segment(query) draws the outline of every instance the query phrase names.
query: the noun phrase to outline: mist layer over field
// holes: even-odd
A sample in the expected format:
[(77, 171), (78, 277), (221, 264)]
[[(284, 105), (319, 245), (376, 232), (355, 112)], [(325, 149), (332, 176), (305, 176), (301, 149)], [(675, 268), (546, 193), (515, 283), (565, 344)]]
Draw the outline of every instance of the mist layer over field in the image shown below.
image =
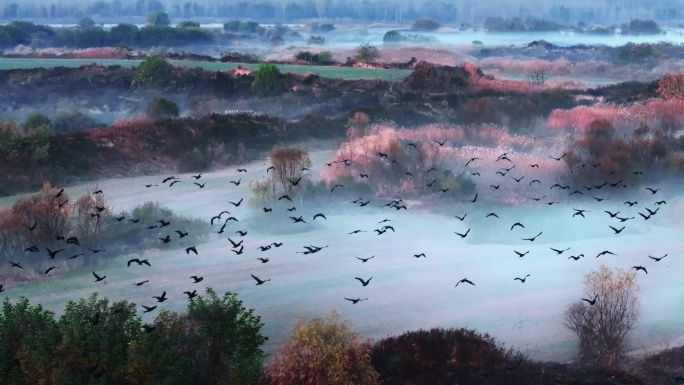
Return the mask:
[[(247, 173), (226, 170), (203, 174), (206, 187), (200, 190), (187, 175), (176, 175), (183, 181), (170, 188), (160, 182), (166, 175), (100, 181), (96, 186), (106, 192), (114, 212), (130, 209), (137, 204), (155, 200), (182, 215), (208, 219), (226, 209), (240, 221), (229, 223), (223, 236), (214, 234), (208, 243), (196, 245), (199, 255), (186, 255), (184, 247), (193, 246), (174, 239), (179, 248), (168, 251), (151, 250), (145, 256), (153, 266), (126, 266), (127, 256), (110, 259), (93, 269), (100, 275), (107, 275), (106, 284), (96, 283), (89, 269), (6, 288), (5, 294), (14, 300), (23, 295), (60, 314), (66, 300), (80, 298), (96, 291), (111, 299), (128, 299), (139, 305), (154, 305), (152, 297), (166, 290), (169, 298), (163, 307), (182, 312), (188, 303), (183, 291), (212, 286), (219, 292), (235, 292), (264, 319), (269, 352), (279, 345), (299, 316), (324, 315), (335, 309), (364, 335), (377, 338), (419, 328), (440, 327), (473, 327), (542, 360), (571, 360), (576, 339), (562, 327), (563, 308), (586, 294), (582, 292), (582, 276), (602, 264), (628, 269), (635, 265), (647, 266), (648, 274), (639, 273), (638, 281), (641, 287), (642, 316), (630, 345), (634, 350), (682, 344), (681, 272), (684, 267), (681, 251), (684, 247), (684, 201), (666, 184), (656, 200), (648, 191), (637, 191), (629, 198), (640, 202), (632, 209), (621, 203), (626, 199), (605, 194), (611, 200), (594, 204), (586, 201), (548, 206), (541, 203), (524, 207), (489, 207), (478, 202), (439, 207), (439, 213), (407, 200), (407, 211), (381, 207), (388, 201), (371, 197), (369, 206), (359, 208), (338, 192), (322, 203), (296, 202), (274, 206), (272, 214), (248, 207), (250, 180), (266, 176), (266, 161), (246, 165)], [(660, 199), (668, 199), (657, 216), (646, 222), (640, 218), (627, 222), (625, 231), (616, 236), (608, 226), (616, 224), (603, 210), (619, 211), (628, 218)], [(320, 174), (321, 167), (331, 154), (328, 150), (312, 152), (312, 177)], [(234, 241), (244, 240), (244, 254), (234, 255), (226, 235)], [(385, 218), (397, 231), (378, 235), (374, 231)], [(302, 255), (304, 245), (328, 246), (316, 254)], [(72, 197), (86, 192), (92, 185), (67, 188)], [(309, 224), (291, 224), (287, 217), (303, 215)], [(259, 252), (259, 246), (282, 241), (282, 247)], [(573, 207), (589, 210), (585, 218), (573, 217)], [(272, 281), (257, 287), (250, 274)], [(470, 278), (477, 286), (455, 285), (462, 278)], [(464, 240), (454, 234), (470, 228), (472, 233)], [(204, 276), (204, 282), (192, 285), (191, 275)], [(353, 278), (374, 279), (364, 288)], [(369, 299), (353, 305), (342, 297)], [(311, 219), (314, 213), (325, 212), (327, 220)], [(647, 257), (670, 255), (657, 264)], [(246, 200), (238, 209), (229, 204), (242, 198)], [(542, 232), (535, 242), (520, 240)], [(522, 222), (526, 228), (509, 229), (514, 222)], [(558, 256), (549, 248), (570, 249)], [(524, 285), (513, 279), (530, 274)], [(521, 259), (512, 250), (531, 252)], [(147, 279), (151, 282), (138, 288), (132, 284)], [(618, 254), (595, 257), (606, 249)], [(143, 318), (150, 322), (157, 313), (143, 314)], [(567, 257), (580, 254), (586, 255), (577, 262)], [(242, 239), (234, 232), (238, 230), (249, 231)], [(257, 257), (270, 258), (268, 264), (259, 263)], [(355, 258), (375, 257), (364, 264)], [(468, 214), (463, 223), (453, 216)], [(228, 181), (242, 179), (237, 188)], [(142, 186), (148, 182), (160, 185), (149, 188)], [(485, 217), (495, 211), (500, 218)], [(349, 236), (355, 229), (367, 231)], [(412, 257), (425, 252), (426, 258)], [(295, 205), (295, 213), (285, 210)]]

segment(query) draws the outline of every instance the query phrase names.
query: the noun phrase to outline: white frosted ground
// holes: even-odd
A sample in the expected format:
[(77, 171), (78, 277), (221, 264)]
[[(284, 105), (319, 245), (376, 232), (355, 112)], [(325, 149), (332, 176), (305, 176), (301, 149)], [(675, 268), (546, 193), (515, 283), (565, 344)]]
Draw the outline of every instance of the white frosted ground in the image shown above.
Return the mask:
[[(7, 288), (5, 294), (14, 300), (22, 294), (60, 313), (66, 300), (83, 297), (95, 291), (112, 299), (128, 299), (140, 305), (154, 305), (153, 295), (166, 291), (170, 299), (163, 304), (168, 309), (183, 310), (188, 302), (183, 291), (213, 286), (220, 293), (232, 291), (264, 318), (266, 334), (271, 338), (266, 350), (274, 350), (300, 316), (326, 315), (334, 308), (365, 336), (377, 338), (413, 329), (433, 327), (470, 327), (491, 334), (508, 345), (527, 352), (535, 359), (562, 360), (571, 359), (574, 337), (562, 328), (561, 317), (564, 307), (582, 297), (582, 275), (603, 263), (611, 267), (646, 266), (650, 274), (639, 273), (643, 314), (632, 342), (634, 348), (684, 345), (683, 299), (684, 286), (680, 275), (683, 270), (684, 199), (668, 198), (668, 202), (649, 223), (640, 219), (627, 222), (627, 230), (615, 236), (607, 225), (616, 223), (601, 212), (612, 205), (580, 204), (593, 212), (585, 219), (572, 217), (571, 207), (492, 208), (469, 205), (445, 209), (443, 214), (430, 213), (415, 207), (399, 212), (378, 206), (386, 201), (375, 199), (365, 209), (344, 202), (326, 211), (328, 221), (317, 221), (311, 232), (283, 235), (252, 228), (244, 239), (245, 254), (238, 256), (231, 252), (228, 240), (214, 236), (208, 243), (196, 245), (200, 256), (186, 255), (182, 247), (168, 251), (150, 251), (146, 255), (153, 267), (126, 267), (124, 255), (95, 268), (99, 275), (107, 275), (106, 285), (95, 283), (89, 269)], [(232, 240), (236, 229), (248, 229), (246, 219), (250, 216), (248, 180), (265, 175), (265, 161), (244, 166), (251, 172), (238, 174), (233, 169), (203, 174), (204, 190), (190, 184), (146, 189), (142, 184), (162, 180), (166, 176), (114, 179), (98, 183), (118, 210), (154, 199), (183, 215), (209, 218), (226, 208), (242, 221), (229, 227)], [(394, 219), (395, 232), (379, 236), (371, 232), (383, 218)], [(311, 244), (329, 247), (316, 254), (306, 255), (294, 253)], [(313, 152), (314, 165), (321, 165), (331, 152)], [(285, 245), (261, 253), (256, 247), (278, 241)], [(637, 205), (632, 211), (616, 201), (614, 208), (630, 216), (636, 215)], [(454, 287), (455, 283), (466, 276), (478, 285)], [(250, 274), (273, 280), (257, 287)], [(66, 189), (73, 197), (85, 191), (85, 185)], [(545, 233), (534, 243), (519, 240), (541, 232)], [(245, 197), (245, 203), (237, 210), (227, 203)], [(342, 297), (370, 299), (353, 306)], [(202, 284), (192, 284), (189, 275), (205, 276)], [(470, 235), (463, 240), (452, 232), (462, 232), (472, 226)], [(595, 258), (596, 254), (607, 249), (619, 255)], [(366, 288), (353, 277), (374, 278)], [(558, 257), (548, 248), (572, 248)], [(656, 264), (646, 255), (661, 256), (667, 253), (668, 257)], [(467, 222), (461, 223), (452, 216), (468, 212)], [(528, 228), (509, 230), (514, 221), (520, 221)], [(502, 219), (484, 218), (489, 211), (496, 211)], [(227, 181), (242, 178), (242, 186), (235, 188)], [(581, 253), (587, 257), (575, 262), (566, 258)], [(148, 278), (151, 282), (139, 288), (131, 284)], [(532, 274), (524, 285), (512, 279)], [(290, 215), (280, 206), (272, 215)], [(520, 259), (512, 251), (532, 251)], [(376, 256), (365, 264), (354, 258)], [(654, 201), (651, 196), (639, 195), (643, 203)], [(425, 251), (427, 258), (414, 259), (412, 255)], [(262, 265), (256, 257), (268, 257), (272, 261)], [(347, 235), (357, 228), (370, 232)], [(297, 216), (304, 212), (297, 201)], [(149, 321), (157, 311), (143, 317)]]

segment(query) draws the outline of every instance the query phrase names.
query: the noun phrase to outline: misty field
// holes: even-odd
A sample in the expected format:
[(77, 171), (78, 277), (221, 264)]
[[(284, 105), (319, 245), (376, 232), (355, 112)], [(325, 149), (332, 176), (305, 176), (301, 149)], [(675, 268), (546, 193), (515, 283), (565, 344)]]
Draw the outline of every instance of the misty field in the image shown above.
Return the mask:
[[(369, 196), (370, 206), (358, 207), (332, 193), (328, 202), (311, 209), (306, 200), (275, 206), (269, 215), (246, 204), (250, 197), (248, 181), (266, 176), (266, 160), (244, 165), (249, 173), (237, 173), (234, 169), (205, 173), (201, 180), (207, 187), (198, 189), (188, 175), (176, 175), (183, 181), (171, 188), (161, 182), (167, 175), (106, 180), (65, 189), (73, 197), (98, 188), (104, 191), (115, 213), (147, 201), (157, 201), (181, 215), (208, 219), (226, 209), (240, 221), (229, 223), (223, 236), (214, 234), (207, 243), (197, 244), (198, 256), (185, 254), (183, 240), (177, 240), (177, 248), (169, 251), (151, 250), (144, 254), (153, 267), (126, 266), (126, 261), (136, 256), (123, 256), (102, 262), (92, 270), (107, 276), (106, 284), (94, 283), (90, 268), (8, 288), (4, 294), (14, 300), (23, 295), (59, 314), (65, 301), (97, 292), (114, 300), (127, 298), (139, 305), (153, 305), (152, 296), (167, 290), (169, 299), (162, 307), (182, 311), (188, 303), (183, 291), (212, 286), (219, 292), (234, 291), (263, 318), (269, 341), (266, 349), (272, 352), (283, 340), (298, 317), (323, 316), (335, 309), (366, 337), (380, 338), (407, 330), (434, 327), (470, 327), (493, 336), (539, 360), (571, 360), (576, 338), (561, 325), (564, 307), (582, 297), (582, 276), (602, 264), (629, 269), (633, 265), (645, 265), (650, 273), (637, 275), (641, 288), (642, 316), (629, 347), (636, 350), (684, 344), (681, 328), (681, 273), (684, 263), (681, 257), (684, 201), (669, 188), (667, 210), (649, 222), (635, 221), (623, 234), (614, 235), (607, 226), (612, 223), (602, 210), (620, 210), (628, 216), (637, 210), (626, 208), (616, 197), (612, 204), (581, 203), (588, 218), (572, 217), (572, 206), (493, 207), (471, 203), (443, 206), (438, 214), (411, 201), (407, 212), (381, 207), (387, 201)], [(312, 226), (296, 233), (299, 224), (288, 225), (287, 231), (269, 225), (268, 215), (286, 217), (303, 215)], [(312, 151), (311, 176), (319, 175), (322, 165), (331, 156), (331, 151)], [(397, 232), (377, 236), (372, 230), (386, 217)], [(235, 255), (226, 236), (237, 242), (244, 239), (244, 255)], [(305, 245), (329, 246), (313, 255), (299, 254)], [(262, 252), (257, 247), (280, 241), (283, 246)], [(458, 280), (467, 277), (477, 285), (453, 287)], [(368, 287), (362, 287), (353, 277), (374, 278)], [(272, 281), (257, 287), (250, 274)], [(534, 244), (520, 239), (544, 231)], [(453, 233), (462, 231), (473, 228), (470, 236), (463, 240)], [(324, 211), (328, 220), (311, 220), (313, 213)], [(669, 253), (669, 257), (656, 264), (647, 255), (660, 256)], [(509, 230), (510, 223), (522, 221), (527, 228)], [(205, 276), (202, 284), (192, 284), (191, 275)], [(556, 255), (550, 248), (571, 248), (564, 255)], [(227, 203), (242, 198), (246, 200), (238, 209)], [(354, 305), (342, 298), (370, 298)], [(603, 250), (610, 250), (618, 255), (594, 257)], [(453, 217), (468, 212), (468, 220), (462, 223)], [(580, 261), (569, 260), (568, 255), (586, 254)], [(531, 274), (524, 285), (512, 279)], [(496, 211), (501, 219), (485, 218), (490, 211)], [(140, 288), (132, 285), (147, 278), (151, 281)], [(531, 252), (521, 259), (512, 250)], [(145, 321), (151, 321), (157, 312), (142, 315)], [(249, 232), (243, 239), (234, 232), (243, 229)], [(257, 257), (271, 258), (269, 263), (261, 264)], [(285, 207), (296, 206), (295, 213), (287, 213)], [(365, 263), (354, 258), (376, 257)], [(653, 198), (637, 195), (645, 204)], [(241, 179), (239, 188), (228, 182)], [(368, 232), (350, 235), (357, 228)], [(412, 258), (423, 252), (427, 258)], [(148, 183), (159, 184), (150, 188), (142, 186)], [(9, 204), (13, 198), (0, 201)]]
[[(401, 81), (410, 74), (411, 70), (396, 70), (374, 69), (344, 67), (326, 66), (282, 65), (278, 64), (278, 68), (283, 72), (299, 74), (306, 74), (310, 73), (324, 77), (352, 80), (361, 79), (375, 79)], [(28, 59), (0, 58), (0, 70), (21, 69), (65, 67), (76, 68), (81, 66), (94, 63), (107, 66), (114, 65), (134, 67), (140, 64), (142, 60), (110, 60), (98, 59), (90, 60), (68, 59)], [(233, 69), (239, 66), (252, 70), (256, 70), (260, 64), (236, 63), (223, 63), (192, 61), (169, 61), (174, 65), (200, 68), (215, 71), (224, 71)]]

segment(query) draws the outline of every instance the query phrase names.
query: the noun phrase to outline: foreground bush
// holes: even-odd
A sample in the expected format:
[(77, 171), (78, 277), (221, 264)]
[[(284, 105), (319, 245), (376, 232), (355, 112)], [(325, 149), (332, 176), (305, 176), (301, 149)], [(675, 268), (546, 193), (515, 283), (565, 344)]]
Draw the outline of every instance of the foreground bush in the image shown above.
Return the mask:
[(109, 384), (113, 385), (176, 384), (216, 385), (223, 384), (248, 385), (257, 383), (265, 357), (261, 347), (267, 339), (261, 333), (262, 324), (259, 316), (253, 314), (253, 310), (245, 308), (235, 294), (227, 293), (221, 298), (210, 288), (206, 288), (206, 297), (197, 297), (191, 300), (186, 313), (162, 311), (149, 326), (154, 329), (147, 333), (133, 303), (124, 302), (113, 303), (95, 294), (78, 301), (69, 301), (62, 316), (56, 321), (54, 313), (44, 310), (40, 305), (32, 307), (24, 296), (14, 304), (5, 298), (0, 314), (0, 383), (10, 385), (61, 384)]
[[(483, 335), (468, 329), (447, 329), (435, 328), (428, 330), (411, 331), (395, 337), (390, 337), (376, 342), (373, 347), (372, 356), (373, 367), (379, 372), (382, 383), (388, 385), (423, 384), (442, 385), (458, 383), (475, 384), (487, 376), (487, 383), (493, 379), (497, 383), (514, 383), (522, 376), (517, 374), (527, 370), (527, 361), (522, 354), (498, 345), (494, 339), (487, 334)], [(507, 372), (506, 367), (516, 367), (510, 371), (505, 382), (500, 382), (493, 378), (495, 374), (501, 375)]]
[(290, 340), (280, 347), (268, 365), (265, 372), (266, 383), (270, 385), (346, 385), (350, 384), (359, 385), (371, 385), (378, 384), (378, 374), (373, 368), (370, 362), (371, 347), (369, 342), (362, 339), (360, 335), (350, 329), (334, 310), (327, 319), (315, 318), (307, 322), (302, 320), (295, 327)]

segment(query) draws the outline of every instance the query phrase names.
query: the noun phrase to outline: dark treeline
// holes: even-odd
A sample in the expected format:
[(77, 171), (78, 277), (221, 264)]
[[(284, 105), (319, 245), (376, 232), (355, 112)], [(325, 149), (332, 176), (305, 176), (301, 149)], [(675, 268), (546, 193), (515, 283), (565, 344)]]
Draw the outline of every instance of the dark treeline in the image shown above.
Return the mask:
[(587, 23), (621, 23), (635, 18), (652, 19), (663, 22), (684, 20), (683, 1), (654, 0), (647, 3), (622, 0), (617, 1), (605, 0), (572, 4), (566, 1), (552, 0), (535, 0), (522, 3), (511, 1), (444, 0), (431, 2), (412, 0), (393, 1), (383, 0), (286, 0), (270, 1), (220, 0), (214, 1), (144, 0), (68, 0), (64, 1), (44, 0), (15, 1), (10, 0), (4, 4), (1, 15), (6, 19), (30, 18), (77, 19), (88, 16), (106, 20), (145, 16), (150, 12), (161, 11), (168, 12), (172, 18), (248, 18), (259, 21), (293, 21), (312, 18), (345, 19), (354, 19), (371, 22), (386, 22), (409, 23), (420, 17), (433, 18), (441, 22), (456, 22), (481, 23), (488, 17), (494, 16), (527, 18), (532, 17), (549, 19), (562, 23), (575, 24), (581, 21)]
[(132, 24), (120, 24), (107, 30), (97, 26), (86, 26), (75, 28), (55, 28), (23, 21), (14, 21), (6, 25), (0, 27), (0, 47), (12, 47), (20, 44), (28, 45), (38, 41), (41, 46), (63, 46), (83, 48), (109, 46), (146, 47), (160, 45), (174, 46), (210, 42), (215, 38), (211, 31), (197, 27), (175, 27), (155, 25), (150, 25), (140, 28)]

